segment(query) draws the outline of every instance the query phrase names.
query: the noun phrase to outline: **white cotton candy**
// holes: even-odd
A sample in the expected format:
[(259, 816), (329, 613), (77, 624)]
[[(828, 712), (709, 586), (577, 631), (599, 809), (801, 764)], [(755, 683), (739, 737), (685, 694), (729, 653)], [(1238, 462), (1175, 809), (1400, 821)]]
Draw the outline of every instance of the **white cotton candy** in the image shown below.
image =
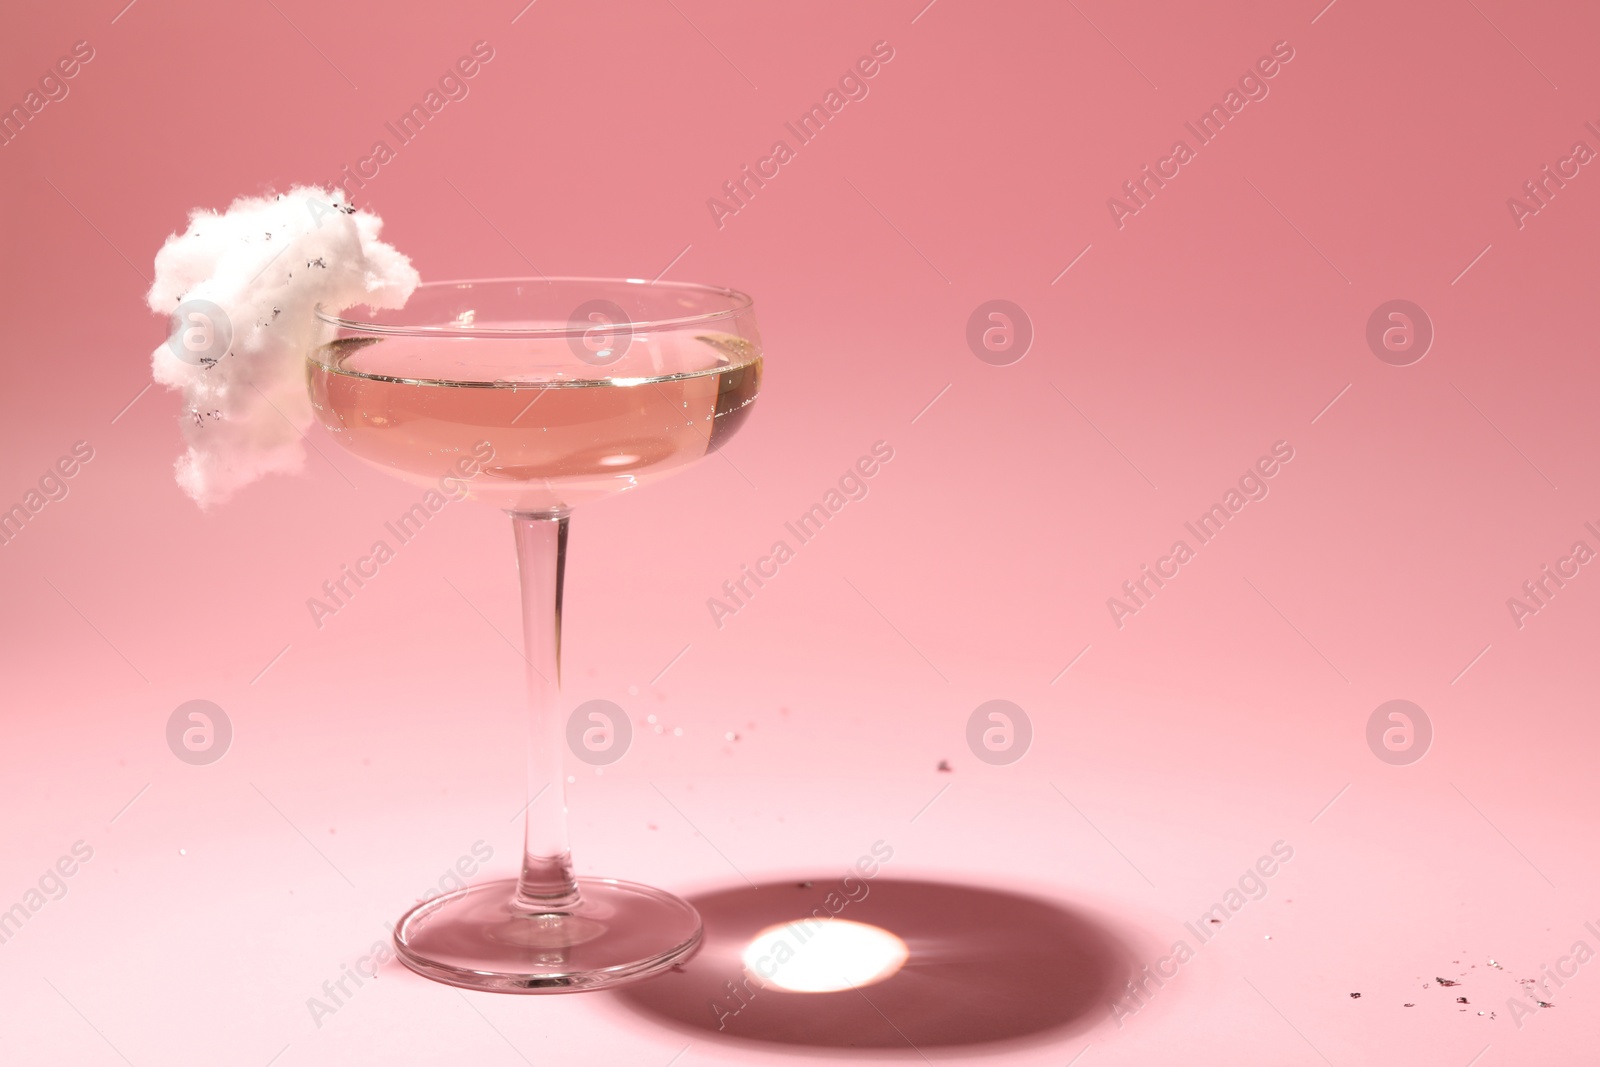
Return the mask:
[(185, 404), (180, 418), (189, 450), (176, 463), (177, 483), (203, 508), (224, 501), (235, 491), (266, 474), (299, 471), (304, 461), (304, 434), (315, 418), (306, 392), (307, 353), (331, 337), (331, 329), (313, 315), (318, 304), (333, 312), (359, 304), (381, 309), (401, 307), (420, 281), (408, 258), (377, 238), (383, 221), (377, 215), (352, 209), (340, 193), (298, 186), (282, 196), (237, 199), (224, 214), (196, 208), (185, 231), (169, 237), (155, 259), (155, 279), (147, 298), (152, 311), (174, 316), (172, 336), (152, 353), (154, 381), (183, 391)]

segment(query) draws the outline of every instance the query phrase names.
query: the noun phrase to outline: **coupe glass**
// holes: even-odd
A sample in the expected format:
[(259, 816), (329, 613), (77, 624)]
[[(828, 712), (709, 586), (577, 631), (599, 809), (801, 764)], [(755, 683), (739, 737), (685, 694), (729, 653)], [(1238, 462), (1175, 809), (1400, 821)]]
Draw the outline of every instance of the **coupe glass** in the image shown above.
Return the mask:
[(563, 573), (571, 508), (663, 477), (720, 448), (745, 421), (759, 392), (763, 360), (750, 298), (736, 291), (697, 285), (622, 279), (514, 278), (424, 283), (400, 311), (317, 311), (325, 333), (307, 363), (310, 398), (323, 426), (356, 457), (444, 496), (470, 497), (504, 509), (511, 517), (518, 562), (529, 697), (529, 789), (521, 876), (479, 884), (421, 903), (405, 915), (393, 932), (398, 955), (413, 971), (454, 986), (508, 992), (561, 992), (609, 987), (664, 970), (696, 950), (702, 921), (688, 902), (661, 890), (625, 881), (574, 876), (567, 838), (563, 750), (569, 733), (560, 706), (559, 667)]

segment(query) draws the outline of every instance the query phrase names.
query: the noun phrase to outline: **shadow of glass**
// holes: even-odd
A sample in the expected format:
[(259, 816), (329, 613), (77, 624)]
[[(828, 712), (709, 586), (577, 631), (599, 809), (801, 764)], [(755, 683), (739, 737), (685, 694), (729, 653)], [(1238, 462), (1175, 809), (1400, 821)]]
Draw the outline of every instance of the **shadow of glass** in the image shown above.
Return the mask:
[[(747, 973), (741, 954), (763, 928), (807, 918), (832, 892), (834, 908), (843, 896), (837, 881), (787, 882), (732, 888), (690, 898), (706, 924), (703, 946), (690, 961), (654, 979), (620, 990), (615, 996), (634, 1011), (678, 1028), (728, 1038), (802, 1046), (908, 1051), (941, 1046), (966, 1046), (1024, 1038), (1061, 1039), (1105, 1021), (1110, 1003), (1139, 969), (1130, 950), (1104, 925), (1085, 914), (1046, 900), (992, 889), (950, 883), (880, 878), (854, 884), (868, 894), (837, 911), (835, 918), (878, 926), (904, 940), (910, 954), (897, 973), (872, 984), (833, 992), (799, 993), (771, 988)], [(821, 951), (814, 944), (796, 944), (794, 954)]]

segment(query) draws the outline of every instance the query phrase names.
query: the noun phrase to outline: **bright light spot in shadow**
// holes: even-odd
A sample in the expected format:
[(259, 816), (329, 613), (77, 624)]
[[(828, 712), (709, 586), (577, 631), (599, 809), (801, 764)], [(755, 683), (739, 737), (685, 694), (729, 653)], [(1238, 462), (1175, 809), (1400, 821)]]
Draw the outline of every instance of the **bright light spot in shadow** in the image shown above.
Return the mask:
[(769, 927), (758, 933), (741, 955), (746, 971), (762, 986), (779, 991), (814, 993), (839, 991), (884, 981), (900, 970), (910, 953), (902, 939), (879, 927), (854, 921), (805, 919)]
[(599, 460), (600, 465), (605, 466), (620, 466), (633, 464), (639, 461), (640, 457), (636, 455), (626, 454), (620, 454), (604, 457)]

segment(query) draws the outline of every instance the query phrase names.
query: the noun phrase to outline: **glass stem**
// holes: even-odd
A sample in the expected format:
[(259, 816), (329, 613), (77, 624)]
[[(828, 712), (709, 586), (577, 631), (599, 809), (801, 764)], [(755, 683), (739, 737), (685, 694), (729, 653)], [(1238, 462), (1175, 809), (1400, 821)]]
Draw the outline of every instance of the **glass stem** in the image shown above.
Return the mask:
[(511, 512), (520, 578), (523, 632), (529, 696), (528, 795), (532, 798), (526, 809), (524, 856), (517, 891), (516, 905), (534, 914), (568, 911), (580, 901), (568, 847), (564, 768), (565, 731), (560, 712), (560, 649), (563, 577), (569, 513), (564, 511)]

